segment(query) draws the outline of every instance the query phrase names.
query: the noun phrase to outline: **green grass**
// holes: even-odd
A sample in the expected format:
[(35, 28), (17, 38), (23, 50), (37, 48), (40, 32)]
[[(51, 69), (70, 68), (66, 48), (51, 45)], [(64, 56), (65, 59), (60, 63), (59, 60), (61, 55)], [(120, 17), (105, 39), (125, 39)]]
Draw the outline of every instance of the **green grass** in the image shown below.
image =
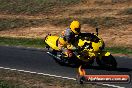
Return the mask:
[(10, 83), (6, 80), (0, 80), (0, 88), (23, 88), (18, 86), (17, 86)]
[(0, 80), (0, 88), (10, 88), (10, 86), (5, 82)]
[[(10, 38), (0, 37), (0, 45), (5, 45), (14, 46), (18, 46), (31, 47), (40, 48), (44, 48), (45, 46), (44, 40), (42, 39), (35, 39), (21, 38)], [(132, 54), (132, 48), (129, 48), (125, 47), (127, 48), (123, 47), (106, 47), (106, 50), (111, 52), (114, 53), (130, 54)]]
[(15, 46), (19, 46), (32, 47), (39, 47), (43, 48), (45, 45), (44, 40), (42, 39), (34, 39), (20, 38), (10, 38), (0, 37), (0, 45), (4, 45)]
[(122, 47), (106, 47), (106, 51), (107, 50), (113, 53), (117, 53), (128, 54), (132, 54), (132, 48)]

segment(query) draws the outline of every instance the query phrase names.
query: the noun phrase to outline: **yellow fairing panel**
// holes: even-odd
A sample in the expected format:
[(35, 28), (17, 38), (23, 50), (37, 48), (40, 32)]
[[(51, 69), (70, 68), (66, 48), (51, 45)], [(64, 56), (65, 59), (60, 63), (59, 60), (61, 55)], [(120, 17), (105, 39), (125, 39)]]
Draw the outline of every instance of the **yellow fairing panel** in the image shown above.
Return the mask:
[(56, 50), (60, 50), (59, 49), (56, 45), (56, 42), (59, 37), (57, 36), (47, 36), (45, 40), (46, 43), (52, 48)]
[(99, 54), (102, 56), (109, 56), (110, 54), (110, 52), (104, 51), (103, 51)]
[(111, 54), (111, 53), (106, 51), (102, 51), (99, 56), (100, 59), (102, 59), (102, 56), (110, 56)]
[(103, 54), (105, 56), (109, 56), (110, 54), (110, 52), (104, 51)]
[(81, 59), (79, 54), (77, 57), (77, 58), (83, 61), (88, 62), (89, 60), (89, 58), (82, 58), (81, 56)]
[(82, 47), (83, 46), (85, 42), (90, 43), (90, 41), (84, 40), (84, 41), (80, 39), (79, 40), (78, 46)]
[(79, 45), (80, 47), (84, 45), (84, 44), (83, 40), (79, 39), (78, 47)]
[(95, 58), (97, 54), (98, 53), (93, 52), (95, 51), (90, 51), (88, 50), (86, 54), (90, 56), (88, 57), (87, 58), (82, 56), (81, 58), (79, 54), (77, 57), (79, 57), (77, 58), (83, 61), (88, 62), (90, 60)]
[(100, 51), (99, 47), (102, 47), (103, 44), (101, 40), (97, 43), (93, 42), (92, 41), (92, 46), (95, 52), (96, 51)]

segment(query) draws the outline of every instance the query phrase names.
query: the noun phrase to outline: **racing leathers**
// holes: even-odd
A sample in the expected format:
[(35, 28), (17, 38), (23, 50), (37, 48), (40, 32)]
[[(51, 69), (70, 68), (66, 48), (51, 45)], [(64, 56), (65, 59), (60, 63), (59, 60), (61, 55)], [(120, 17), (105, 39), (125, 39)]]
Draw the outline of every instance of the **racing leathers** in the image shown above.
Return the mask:
[(62, 32), (59, 38), (58, 42), (58, 46), (62, 52), (64, 54), (69, 57), (72, 57), (72, 51), (71, 50), (77, 49), (75, 48), (77, 47), (73, 46), (73, 44), (75, 40), (75, 33), (72, 32), (70, 28), (68, 28)]

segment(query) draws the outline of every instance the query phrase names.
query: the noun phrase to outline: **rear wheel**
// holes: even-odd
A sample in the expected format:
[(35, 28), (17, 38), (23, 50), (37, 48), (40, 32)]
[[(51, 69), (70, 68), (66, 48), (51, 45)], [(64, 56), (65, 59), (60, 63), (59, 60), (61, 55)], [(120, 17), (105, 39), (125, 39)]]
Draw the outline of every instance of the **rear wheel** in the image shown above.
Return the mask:
[(101, 60), (98, 56), (96, 59), (97, 64), (102, 67), (113, 68), (117, 68), (117, 63), (115, 59), (112, 55), (108, 55), (110, 56), (102, 56)]

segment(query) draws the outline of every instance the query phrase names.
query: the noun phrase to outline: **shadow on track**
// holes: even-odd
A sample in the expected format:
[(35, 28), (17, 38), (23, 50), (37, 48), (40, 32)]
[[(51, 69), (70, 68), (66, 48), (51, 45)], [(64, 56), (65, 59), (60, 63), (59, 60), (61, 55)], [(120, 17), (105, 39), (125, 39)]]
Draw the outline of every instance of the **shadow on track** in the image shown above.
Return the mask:
[(105, 68), (98, 66), (91, 66), (89, 67), (84, 67), (84, 69), (88, 69), (101, 70), (111, 71), (124, 72), (132, 72), (132, 69), (128, 68), (113, 68), (115, 69), (109, 68)]
[[(132, 72), (132, 69), (130, 68), (105, 68), (98, 66), (90, 66), (86, 67), (81, 67), (84, 69), (88, 69), (101, 70), (111, 71), (122, 72)], [(63, 66), (74, 68), (78, 68), (80, 66), (76, 66), (64, 65), (60, 65)]]

